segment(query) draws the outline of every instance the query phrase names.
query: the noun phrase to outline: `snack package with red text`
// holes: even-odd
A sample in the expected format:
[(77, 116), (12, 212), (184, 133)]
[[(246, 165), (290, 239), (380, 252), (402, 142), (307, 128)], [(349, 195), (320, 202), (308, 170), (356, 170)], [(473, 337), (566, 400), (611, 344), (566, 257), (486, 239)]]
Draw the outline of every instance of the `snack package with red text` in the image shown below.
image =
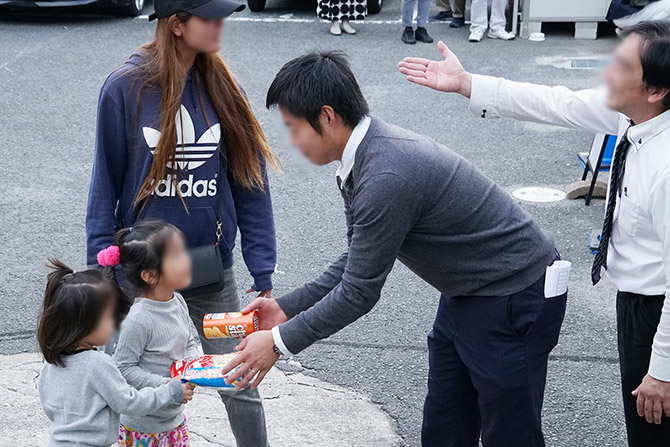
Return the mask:
[[(224, 380), (225, 376), (221, 372), (222, 368), (231, 360), (235, 357), (236, 353), (227, 353), (229, 354), (211, 355), (203, 355), (195, 357), (190, 357), (174, 362), (170, 369), (171, 377), (180, 377), (183, 382), (189, 382), (196, 385), (220, 389), (235, 390), (234, 384), (227, 385)], [(239, 366), (229, 373), (230, 375), (239, 368)], [(239, 383), (243, 376), (237, 380)]]
[(252, 333), (260, 330), (260, 315), (257, 309), (243, 315), (241, 312), (216, 313), (204, 315), (203, 322), (203, 329), (205, 337), (209, 339), (216, 338), (242, 338)]

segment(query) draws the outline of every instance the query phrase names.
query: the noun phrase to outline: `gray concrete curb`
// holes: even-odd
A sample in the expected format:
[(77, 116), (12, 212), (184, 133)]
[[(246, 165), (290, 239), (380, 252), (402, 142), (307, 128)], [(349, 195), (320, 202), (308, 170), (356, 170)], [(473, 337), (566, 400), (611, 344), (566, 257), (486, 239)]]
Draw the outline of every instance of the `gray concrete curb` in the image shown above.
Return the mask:
[[(264, 399), (270, 442), (273, 447), (292, 446), (338, 446), (375, 447), (396, 446), (400, 444), (393, 421), (376, 405), (363, 395), (298, 373), (287, 374), (274, 367), (259, 388)], [(46, 445), (48, 437), (47, 430), (49, 422), (41, 408), (36, 387), (37, 378), (41, 365), (41, 358), (35, 353), (0, 356), (0, 371), (2, 378), (0, 389), (0, 405), (3, 421), (6, 427), (11, 427), (12, 440), (1, 437), (0, 447), (33, 447)], [(193, 447), (205, 447), (216, 446), (235, 447), (224, 408), (216, 392), (199, 387), (193, 401), (187, 405), (186, 412), (191, 431)]]

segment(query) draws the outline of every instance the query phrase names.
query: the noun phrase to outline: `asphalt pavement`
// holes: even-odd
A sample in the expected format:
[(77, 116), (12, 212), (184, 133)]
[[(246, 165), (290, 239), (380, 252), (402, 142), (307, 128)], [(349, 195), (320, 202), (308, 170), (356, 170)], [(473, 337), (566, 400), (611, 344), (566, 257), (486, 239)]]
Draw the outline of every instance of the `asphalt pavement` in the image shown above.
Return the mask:
[[(263, 385), (259, 390), (264, 401), (269, 442), (274, 447), (370, 446), (374, 445), (392, 447), (399, 446), (400, 439), (395, 430), (395, 424), (386, 413), (361, 393), (318, 380), (298, 372), (285, 372), (273, 367), (264, 380)], [(0, 385), (0, 406), (5, 424), (14, 427), (11, 437), (0, 437), (0, 447), (34, 447), (47, 445), (49, 421), (41, 408), (36, 383), (42, 363), (39, 353), (25, 353), (4, 356), (0, 354), (0, 367), (4, 380)], [(236, 443), (229, 424), (228, 416), (217, 392), (211, 388), (197, 387), (193, 400), (185, 406), (184, 411), (189, 427), (190, 447), (235, 447)]]
[[(396, 62), (408, 55), (438, 58), (434, 44), (405, 45), (400, 41), (399, 0), (386, 0), (381, 14), (370, 16), (367, 23), (355, 23), (358, 35), (333, 37), (328, 32), (328, 24), (316, 20), (312, 3), (270, 0), (264, 13), (242, 12), (226, 25), (223, 56), (246, 90), (271, 143), (282, 161), (283, 172), (270, 174), (278, 239), (278, 263), (274, 295), (279, 296), (319, 274), (346, 247), (343, 208), (334, 177), (336, 166), (310, 167), (289, 144), (277, 112), (263, 109), (266, 90), (278, 69), (288, 60), (313, 49), (340, 49), (346, 52), (373, 113), (387, 121), (430, 136), (473, 161), (484, 172), (510, 191), (522, 186), (562, 187), (582, 177), (576, 153), (589, 150), (591, 134), (507, 120), (483, 121), (467, 112), (467, 100), (409, 84), (397, 71)], [(0, 355), (36, 351), (34, 330), (44, 284), (46, 258), (52, 255), (80, 268), (85, 262), (85, 210), (93, 152), (97, 94), (106, 76), (124, 61), (133, 50), (151, 38), (155, 25), (144, 18), (122, 18), (89, 10), (79, 13), (20, 14), (0, 17), (0, 311)], [(555, 234), (562, 257), (573, 262), (568, 308), (560, 342), (551, 356), (544, 411), (544, 426), (548, 447), (623, 446), (625, 439), (617, 362), (613, 288), (608, 283), (591, 288), (589, 274), (592, 257), (587, 247), (589, 231), (602, 223), (603, 200), (594, 200), (589, 208), (581, 201), (564, 201), (548, 204), (520, 203), (546, 228)], [(374, 310), (343, 331), (295, 356), (296, 362), (281, 367), (361, 392), (391, 416), (404, 445), (418, 446), (427, 371), (426, 339), (438, 304), (438, 292), (397, 263)], [(429, 23), (428, 32), (446, 42), (470, 71), (526, 81), (564, 85), (577, 89), (596, 85), (600, 79), (595, 71), (557, 68), (564, 59), (607, 55), (617, 41), (609, 33), (596, 41), (574, 41), (571, 26), (546, 28), (546, 42), (484, 40), (477, 44), (467, 43), (468, 29), (450, 29), (445, 23)], [(236, 270), (241, 292), (252, 282), (238, 252)]]

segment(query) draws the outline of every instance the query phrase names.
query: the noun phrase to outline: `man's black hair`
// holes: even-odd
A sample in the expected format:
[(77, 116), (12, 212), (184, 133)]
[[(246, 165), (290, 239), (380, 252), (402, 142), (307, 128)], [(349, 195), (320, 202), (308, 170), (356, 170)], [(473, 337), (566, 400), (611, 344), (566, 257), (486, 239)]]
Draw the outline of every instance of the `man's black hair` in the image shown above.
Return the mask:
[[(644, 21), (634, 25), (623, 29), (621, 33), (622, 38), (633, 34), (638, 35), (641, 40), (640, 58), (643, 72), (642, 78), (645, 85), (649, 88), (662, 88), (670, 90), (670, 22), (666, 21)], [(663, 98), (662, 103), (667, 109), (670, 109), (670, 92)]]
[(315, 51), (294, 59), (285, 64), (277, 74), (270, 87), (267, 94), (266, 107), (279, 106), (297, 117), (305, 118), (316, 131), (321, 133), (319, 118), (323, 106), (327, 105), (333, 108), (334, 112), (339, 115), (348, 127), (354, 128), (363, 117), (370, 112), (366, 101), (343, 53), (338, 51)]

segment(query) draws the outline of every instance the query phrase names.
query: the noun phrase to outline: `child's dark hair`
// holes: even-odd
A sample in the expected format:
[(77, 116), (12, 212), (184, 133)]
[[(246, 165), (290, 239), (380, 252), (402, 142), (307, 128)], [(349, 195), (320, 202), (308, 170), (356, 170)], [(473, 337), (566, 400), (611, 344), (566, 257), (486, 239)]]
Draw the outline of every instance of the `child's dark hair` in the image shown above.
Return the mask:
[(64, 367), (62, 356), (74, 353), (78, 342), (95, 330), (107, 305), (114, 305), (118, 323), (122, 315), (126, 314), (128, 309), (127, 301), (118, 284), (111, 269), (90, 269), (76, 272), (59, 260), (49, 259), (48, 267), (52, 269), (48, 276), (43, 305), (38, 325), (37, 334), (38, 343), (45, 360), (49, 363)]
[(163, 256), (171, 237), (176, 233), (180, 233), (179, 229), (173, 225), (160, 220), (145, 220), (137, 223), (131, 227), (120, 230), (115, 235), (115, 244), (119, 247), (121, 267), (126, 281), (139, 292), (151, 291), (154, 286), (142, 278), (142, 271), (155, 271), (159, 276), (161, 273)]

